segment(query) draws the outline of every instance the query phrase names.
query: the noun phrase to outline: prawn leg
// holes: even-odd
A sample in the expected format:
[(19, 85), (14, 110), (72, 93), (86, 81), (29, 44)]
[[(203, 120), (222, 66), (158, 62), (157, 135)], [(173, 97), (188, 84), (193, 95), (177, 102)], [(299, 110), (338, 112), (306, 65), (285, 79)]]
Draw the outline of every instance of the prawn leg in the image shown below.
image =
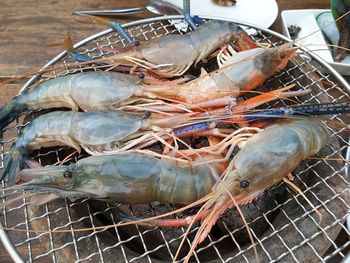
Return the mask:
[[(159, 219), (149, 220), (145, 223), (141, 223), (141, 225), (143, 224), (147, 226), (153, 227), (157, 226), (158, 227), (162, 227), (173, 228), (184, 227), (199, 221), (205, 217), (208, 213), (203, 212), (198, 214), (187, 216), (183, 218), (169, 219)], [(124, 214), (125, 213), (121, 214), (120, 211), (118, 214), (122, 220), (127, 222), (140, 221), (141, 218)]]
[(209, 108), (227, 106), (227, 105), (232, 106), (236, 104), (236, 99), (232, 97), (228, 96), (225, 96), (220, 98), (214, 99), (207, 101), (190, 104), (189, 103), (173, 104), (169, 104), (161, 103), (164, 105), (158, 105), (147, 108), (149, 110), (153, 110), (165, 112), (181, 112), (191, 110), (200, 110), (204, 111), (205, 108)]
[(130, 44), (139, 45), (140, 43), (129, 35), (119, 22), (115, 21), (117, 20), (110, 19), (103, 17), (92, 15), (82, 14), (78, 14), (81, 15), (89, 17), (98, 23), (101, 24), (105, 25), (110, 27), (119, 34)]
[[(289, 92), (283, 92), (294, 87), (296, 85), (292, 84), (282, 88), (264, 93), (253, 98), (248, 99), (245, 101), (237, 103), (235, 98), (230, 96), (226, 96), (219, 98), (201, 102), (190, 104), (183, 103), (181, 104), (173, 104), (159, 105), (155, 106), (147, 107), (148, 110), (164, 112), (176, 112), (188, 110), (203, 110), (207, 108), (214, 108), (221, 107), (225, 106), (225, 109), (220, 109), (209, 111), (205, 111), (204, 113), (192, 115), (195, 116), (205, 116), (215, 114), (227, 114), (232, 113), (243, 112), (251, 109), (276, 99), (282, 98), (286, 98), (304, 95), (310, 93), (309, 89), (297, 91)], [(139, 108), (142, 105), (138, 105)]]

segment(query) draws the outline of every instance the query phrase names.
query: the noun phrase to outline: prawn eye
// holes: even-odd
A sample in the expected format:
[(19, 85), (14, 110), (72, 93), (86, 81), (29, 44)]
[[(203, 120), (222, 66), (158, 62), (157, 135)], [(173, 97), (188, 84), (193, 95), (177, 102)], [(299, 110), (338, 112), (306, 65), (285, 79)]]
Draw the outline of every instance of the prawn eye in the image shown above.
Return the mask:
[(146, 116), (143, 118), (147, 118), (151, 117), (152, 113), (151, 111), (145, 111), (144, 115)]
[(63, 177), (66, 178), (72, 178), (73, 174), (71, 172), (67, 171), (66, 170), (63, 174)]
[(138, 78), (143, 79), (145, 78), (145, 74), (143, 72), (139, 72), (137, 75)]
[(284, 59), (286, 55), (284, 54), (286, 53), (280, 53), (280, 58), (283, 59)]
[(240, 182), (241, 188), (245, 188), (249, 187), (250, 183), (248, 182), (250, 181), (244, 180)]

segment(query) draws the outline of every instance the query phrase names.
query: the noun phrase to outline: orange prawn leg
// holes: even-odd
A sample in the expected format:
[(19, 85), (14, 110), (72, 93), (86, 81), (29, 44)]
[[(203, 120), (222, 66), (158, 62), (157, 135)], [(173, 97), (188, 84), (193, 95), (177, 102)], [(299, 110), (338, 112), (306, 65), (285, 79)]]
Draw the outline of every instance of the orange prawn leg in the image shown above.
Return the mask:
[[(167, 227), (171, 228), (178, 227), (184, 227), (190, 225), (199, 221), (206, 217), (207, 217), (208, 214), (214, 214), (211, 216), (211, 220), (210, 222), (211, 226), (214, 225), (217, 220), (223, 212), (227, 209), (232, 206), (232, 202), (226, 202), (221, 209), (215, 210), (215, 213), (210, 213), (210, 211), (201, 212), (197, 214), (191, 215), (184, 218), (172, 219), (160, 219), (152, 221), (147, 222), (146, 224), (148, 224), (152, 226)], [(202, 237), (206, 237), (205, 233)], [(139, 218), (135, 218), (136, 221)]]
[(150, 85), (161, 86), (163, 85), (174, 86), (182, 84), (190, 80), (190, 78), (186, 77), (182, 77), (178, 79), (172, 80), (168, 80), (158, 79), (151, 76), (147, 76), (144, 80), (144, 84)]
[(207, 137), (208, 141), (210, 146), (216, 145), (221, 142), (221, 139), (215, 136), (211, 135)]
[[(215, 146), (221, 142), (223, 140), (216, 136), (210, 135), (212, 136), (208, 136), (207, 138), (210, 146)], [(228, 161), (224, 160), (226, 161), (220, 162), (216, 165), (219, 165), (221, 170), (225, 170), (228, 166)], [(217, 158), (221, 159), (225, 158), (224, 157), (227, 153), (228, 152), (226, 148), (220, 155), (216, 156)]]
[[(158, 219), (150, 221), (146, 221), (148, 222), (144, 224), (146, 225), (155, 226), (172, 228), (177, 227), (184, 227), (196, 222), (200, 221), (203, 218), (209, 213), (207, 212), (203, 212), (195, 215), (191, 215), (184, 218), (170, 219)], [(137, 217), (133, 218), (128, 217), (127, 221), (128, 220), (140, 220)]]
[[(303, 90), (295, 91), (284, 92), (294, 87), (295, 85), (296, 84), (291, 84), (287, 86), (279, 89), (270, 91), (257, 96), (238, 103), (237, 104), (232, 110), (232, 113), (236, 113), (243, 112), (249, 110), (276, 99), (279, 99), (292, 97), (299, 96), (307, 94), (311, 92), (311, 90), (307, 89)], [(252, 126), (261, 128), (266, 126), (266, 123), (271, 123), (268, 121), (262, 121), (260, 122), (254, 122), (254, 125), (249, 125)], [(230, 121), (235, 122), (235, 118)]]
[[(183, 77), (173, 80), (169, 80), (163, 78), (166, 77), (164, 78), (168, 78), (172, 77), (166, 74), (164, 75), (160, 74), (162, 73), (155, 72), (155, 71), (151, 69), (147, 69), (145, 70), (141, 68), (139, 73), (137, 74), (144, 74), (144, 83), (150, 85), (173, 85), (173, 86), (182, 84), (190, 80), (192, 80), (188, 77)], [(145, 75), (142, 71), (145, 71), (146, 73)]]
[(217, 99), (210, 100), (203, 102), (196, 103), (192, 104), (190, 108), (192, 109), (211, 108), (220, 107), (230, 105), (235, 105), (236, 103), (236, 99), (229, 96), (225, 96)]
[[(282, 93), (294, 87), (295, 85), (296, 84), (292, 84), (285, 87), (275, 90), (270, 91), (259, 95), (257, 96), (238, 103), (237, 104), (232, 110), (233, 113), (242, 112), (246, 111), (271, 101), (279, 98), (288, 96), (288, 93)], [(291, 96), (295, 96), (295, 93), (291, 93)]]
[(285, 87), (275, 90), (264, 93), (257, 96), (238, 103), (229, 107), (211, 110), (204, 113), (197, 114), (196, 116), (204, 116), (210, 114), (210, 115), (223, 114), (229, 114), (243, 112), (249, 110), (276, 99), (292, 97), (303, 95), (310, 92), (309, 90), (305, 90), (289, 92), (284, 92), (296, 86), (292, 84)]
[[(190, 135), (194, 135), (198, 137), (207, 137), (210, 145), (212, 147), (216, 146), (216, 145), (222, 141), (218, 138), (224, 138), (228, 136), (233, 133), (232, 129), (220, 129), (214, 128), (209, 130), (197, 132)], [(203, 155), (204, 154), (208, 155), (208, 154), (205, 149), (206, 147), (198, 149), (194, 150), (196, 151), (190, 150), (181, 150), (177, 152), (177, 156), (184, 156), (182, 155), (191, 156), (197, 154)], [(219, 158), (221, 159), (223, 151), (219, 154), (214, 154), (210, 155), (215, 158)]]
[[(283, 88), (276, 90), (271, 91), (252, 98), (246, 100), (238, 103), (230, 112), (226, 109), (221, 112), (213, 111), (213, 113), (219, 114), (223, 114), (238, 113), (247, 111), (266, 103), (278, 99), (292, 97), (308, 94), (311, 90), (308, 89), (299, 91), (283, 92), (295, 86), (294, 83)], [(243, 123), (241, 124), (247, 123), (244, 116), (239, 116), (231, 118), (225, 120), (221, 120), (220, 123)], [(257, 125), (253, 126), (261, 127)]]
[(149, 107), (149, 110), (153, 110), (165, 112), (181, 112), (187, 110), (201, 111), (202, 112), (207, 111), (204, 109), (211, 108), (215, 108), (224, 106), (233, 105), (232, 106), (236, 104), (236, 99), (229, 96), (225, 96), (220, 98), (192, 104), (184, 102), (180, 104), (171, 104), (155, 106)]
[[(169, 145), (165, 145), (163, 150), (163, 154), (166, 155), (168, 155), (170, 152), (170, 147)], [(171, 137), (172, 138), (166, 139), (166, 142), (171, 145), (174, 141), (175, 140)]]

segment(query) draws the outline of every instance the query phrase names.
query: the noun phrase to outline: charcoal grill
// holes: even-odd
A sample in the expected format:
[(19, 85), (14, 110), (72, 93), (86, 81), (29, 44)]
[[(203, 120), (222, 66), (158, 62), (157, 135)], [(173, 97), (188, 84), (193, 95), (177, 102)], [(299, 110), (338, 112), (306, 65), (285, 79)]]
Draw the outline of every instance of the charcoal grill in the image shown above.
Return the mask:
[[(155, 203), (144, 205), (130, 205), (110, 204), (88, 200), (72, 203), (64, 199), (36, 208), (27, 205), (29, 200), (25, 198), (0, 209), (0, 236), (6, 248), (16, 262), (167, 262), (172, 261), (186, 228), (171, 229), (155, 227), (137, 226), (107, 228), (106, 226), (120, 222), (120, 211), (137, 216), (152, 216), (176, 209), (173, 205)], [(320, 226), (313, 210), (301, 196), (292, 192), (282, 183), (272, 188), (250, 204), (242, 208), (254, 237), (259, 256), (261, 262), (324, 262), (344, 259), (350, 247), (349, 232), (344, 223), (350, 213), (348, 160), (350, 154), (349, 131), (349, 114), (328, 116), (324, 121), (332, 134), (331, 141), (319, 154), (317, 158), (312, 158), (302, 163), (294, 173), (295, 182), (323, 215), (323, 220)], [(297, 59), (290, 62), (285, 70), (274, 75), (260, 90), (268, 90), (272, 87), (279, 87), (294, 83), (301, 89), (311, 88), (313, 92), (301, 98), (295, 98), (296, 103), (349, 102), (350, 88), (346, 81), (335, 71), (321, 60), (303, 49), (298, 54)], [(204, 243), (197, 248), (191, 260), (195, 262), (255, 262), (253, 247), (249, 239), (245, 228), (235, 209), (231, 209), (221, 217)], [(123, 25), (131, 35), (142, 42), (168, 34), (184, 34), (174, 26), (175, 22), (183, 21), (181, 16), (146, 19)], [(127, 42), (119, 35), (111, 30), (105, 30), (76, 44), (77, 52), (95, 59), (110, 55), (98, 48), (126, 46)], [(3, 130), (0, 140), (0, 168), (11, 144), (16, 138), (24, 124), (35, 116), (36, 112), (29, 112)], [(274, 46), (289, 40), (281, 35), (269, 30), (235, 21), (254, 31), (252, 36), (257, 42)], [(71, 151), (66, 148), (52, 148), (36, 153), (34, 157), (43, 164), (57, 164)], [(22, 92), (35, 82), (84, 70), (67, 68), (62, 71), (52, 71), (42, 76), (34, 76), (24, 85)], [(43, 67), (45, 68), (60, 62), (66, 65), (74, 63), (64, 51)], [(181, 262), (198, 227), (194, 226), (178, 259)], [(14, 193), (2, 191), (6, 186), (2, 183), (0, 203), (16, 197)], [(278, 101), (264, 105), (264, 108), (286, 105), (287, 101)], [(93, 231), (75, 232), (82, 227), (94, 227)], [(9, 229), (25, 229), (21, 232), (5, 231), (2, 227)], [(343, 240), (335, 240), (340, 231), (344, 234)], [(85, 156), (74, 156), (70, 158), (74, 161)], [(57, 233), (56, 230), (66, 230), (66, 233)], [(177, 213), (176, 217), (186, 216)], [(216, 19), (208, 17), (204, 19)]]

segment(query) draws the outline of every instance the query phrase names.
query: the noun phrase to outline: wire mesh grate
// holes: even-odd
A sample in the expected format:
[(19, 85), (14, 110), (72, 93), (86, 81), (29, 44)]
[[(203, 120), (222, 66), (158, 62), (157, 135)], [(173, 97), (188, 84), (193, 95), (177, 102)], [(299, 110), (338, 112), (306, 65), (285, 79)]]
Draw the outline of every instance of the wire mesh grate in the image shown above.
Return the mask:
[[(109, 228), (103, 226), (120, 223), (120, 212), (142, 217), (148, 217), (174, 210), (177, 206), (155, 202), (144, 205), (133, 205), (111, 204), (90, 200), (83, 200), (73, 203), (63, 199), (38, 207), (29, 206), (28, 198), (22, 198), (1, 209), (1, 223), (8, 228), (34, 229), (34, 232), (8, 232), (12, 243), (25, 262), (115, 262), (115, 260), (129, 262), (167, 262), (173, 260), (177, 249), (186, 232), (186, 228), (171, 229), (158, 227), (138, 226), (115, 227)], [(331, 116), (324, 120), (332, 134), (330, 143), (314, 158), (301, 163), (294, 173), (296, 184), (323, 215), (322, 223), (318, 226), (318, 219), (313, 209), (300, 194), (293, 193), (282, 183), (270, 189), (250, 204), (243, 206), (242, 209), (254, 238), (261, 262), (296, 262), (325, 261), (344, 258), (349, 251), (350, 243), (348, 238), (339, 242), (335, 240), (341, 230), (348, 237), (349, 231), (344, 224), (345, 218), (350, 214), (349, 199), (349, 182), (345, 157), (349, 148), (348, 130), (349, 116), (345, 114)], [(350, 91), (340, 83), (333, 73), (307, 53), (300, 51), (298, 57), (289, 63), (286, 69), (276, 74), (261, 87), (260, 92), (294, 83), (300, 89), (312, 89), (311, 93), (299, 98), (293, 98), (295, 103), (348, 102), (350, 97)], [(195, 262), (255, 262), (253, 248), (244, 225), (236, 209), (230, 209), (221, 216), (208, 237), (196, 250), (191, 260)], [(107, 31), (76, 47), (78, 52), (91, 58), (99, 58), (111, 55), (110, 49), (116, 49), (127, 45), (126, 41), (115, 32)], [(145, 41), (169, 34), (184, 34), (174, 26), (174, 20), (162, 18), (135, 23), (127, 27), (127, 31), (138, 40)], [(23, 127), (40, 112), (29, 112), (5, 129), (0, 140), (0, 162), (2, 168), (4, 159), (10, 147)], [(35, 157), (42, 165), (60, 163), (71, 151), (67, 148), (49, 148), (35, 153)], [(46, 72), (39, 81), (85, 70), (68, 67), (75, 62), (65, 55), (52, 63), (62, 63), (65, 69)], [(260, 43), (276, 46), (285, 42), (280, 37), (262, 29), (254, 28), (256, 32), (253, 36), (254, 40)], [(180, 253), (179, 262), (183, 259), (199, 226), (195, 225), (186, 238), (184, 247)], [(18, 194), (0, 190), (1, 198), (0, 203), (14, 199)], [(290, 104), (290, 102), (281, 100), (264, 105), (264, 107), (275, 107)], [(192, 213), (195, 210), (174, 216), (180, 218)], [(75, 161), (87, 155), (70, 157), (70, 161)], [(77, 229), (92, 227), (92, 231), (77, 231)], [(56, 232), (61, 230), (69, 230), (64, 233)], [(7, 187), (3, 184), (2, 189)]]

